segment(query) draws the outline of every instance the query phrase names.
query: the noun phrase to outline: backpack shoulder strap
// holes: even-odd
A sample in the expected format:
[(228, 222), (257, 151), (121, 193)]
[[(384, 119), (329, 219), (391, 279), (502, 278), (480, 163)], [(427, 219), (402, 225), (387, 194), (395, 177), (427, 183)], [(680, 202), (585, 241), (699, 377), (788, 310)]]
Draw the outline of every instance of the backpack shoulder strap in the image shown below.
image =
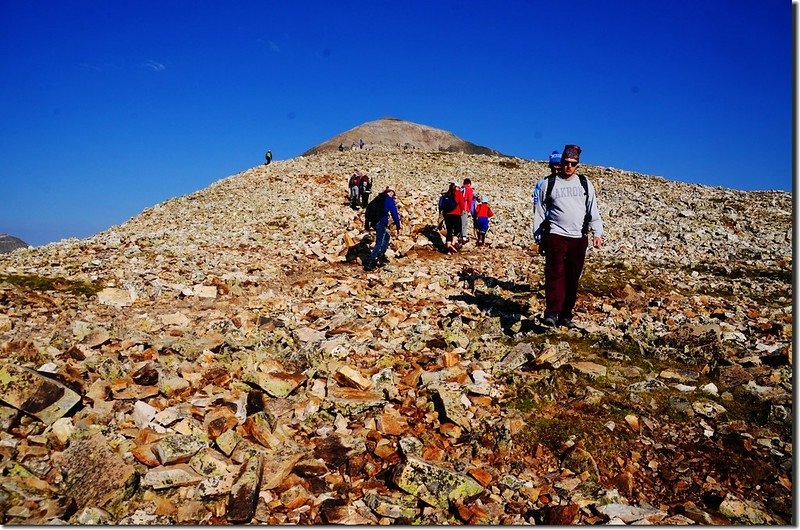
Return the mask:
[(582, 188), (583, 186), (585, 197), (585, 205), (586, 211), (583, 224), (582, 231), (582, 235), (588, 235), (588, 229), (591, 217), (589, 206), (589, 199), (588, 180), (586, 176), (582, 174), (578, 174), (579, 178)]
[(586, 176), (582, 174), (579, 174), (579, 180), (584, 190), (585, 195), (587, 204), (588, 204), (588, 193), (589, 195), (588, 186), (588, 180)]
[(543, 204), (545, 208), (545, 214), (552, 206), (552, 192), (556, 179), (556, 175), (551, 174), (547, 176), (547, 184), (545, 198)]

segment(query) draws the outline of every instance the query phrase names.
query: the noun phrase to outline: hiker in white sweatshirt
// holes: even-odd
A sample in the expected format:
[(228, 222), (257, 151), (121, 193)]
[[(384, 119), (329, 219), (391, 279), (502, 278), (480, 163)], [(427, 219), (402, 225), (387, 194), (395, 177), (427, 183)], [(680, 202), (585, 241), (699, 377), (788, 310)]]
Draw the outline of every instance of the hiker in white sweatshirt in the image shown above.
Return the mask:
[(572, 318), (580, 277), (583, 269), (590, 230), (594, 248), (602, 246), (603, 224), (598, 209), (595, 190), (591, 182), (584, 176), (576, 174), (581, 148), (571, 144), (565, 146), (561, 156), (561, 173), (547, 177), (540, 189), (534, 212), (534, 237), (545, 255), (545, 285), (546, 305), (543, 324), (550, 327), (563, 326), (575, 328)]

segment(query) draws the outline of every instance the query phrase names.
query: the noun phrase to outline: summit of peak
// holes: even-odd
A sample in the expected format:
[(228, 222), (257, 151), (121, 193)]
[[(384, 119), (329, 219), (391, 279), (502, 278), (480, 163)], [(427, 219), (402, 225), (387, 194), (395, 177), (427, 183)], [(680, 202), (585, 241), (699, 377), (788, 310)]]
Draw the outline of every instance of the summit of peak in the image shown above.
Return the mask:
[(504, 155), (496, 150), (475, 144), (460, 138), (452, 132), (394, 117), (387, 116), (362, 124), (333, 137), (304, 152), (302, 157), (340, 150), (361, 149), (409, 149), (426, 152), (438, 151), (449, 152), (460, 152), (469, 154)]

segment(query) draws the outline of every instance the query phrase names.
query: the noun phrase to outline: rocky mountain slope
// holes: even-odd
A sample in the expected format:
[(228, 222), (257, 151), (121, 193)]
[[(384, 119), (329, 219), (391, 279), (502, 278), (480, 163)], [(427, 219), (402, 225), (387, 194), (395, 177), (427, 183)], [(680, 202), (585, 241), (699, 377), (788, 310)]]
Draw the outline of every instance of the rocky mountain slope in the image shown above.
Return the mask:
[(503, 155), (492, 149), (474, 144), (457, 137), (451, 132), (394, 118), (388, 117), (365, 123), (338, 135), (305, 152), (302, 156), (336, 152), (341, 145), (343, 150), (362, 149), (370, 150), (381, 149), (396, 149), (429, 152), (444, 152), (493, 155)]
[[(547, 173), (544, 163), (507, 157), (415, 150), (375, 149), (325, 153), (260, 166), (145, 210), (132, 220), (84, 240), (72, 240), (0, 255), (0, 512), (4, 524), (393, 523), (554, 523), (763, 524), (792, 523), (792, 196), (777, 192), (749, 193), (680, 183), (612, 168), (580, 167), (595, 182), (607, 230), (605, 247), (589, 252), (576, 317), (578, 332), (554, 331), (541, 328), (543, 259), (532, 250), (530, 192), (536, 178)], [(359, 263), (369, 246), (361, 214), (347, 207), (346, 179), (357, 169), (370, 174), (377, 186), (395, 185), (404, 229), (392, 242), (389, 265), (366, 274)], [(487, 193), (496, 214), (486, 248), (442, 255), (435, 204), (446, 183), (470, 177), (478, 193)]]

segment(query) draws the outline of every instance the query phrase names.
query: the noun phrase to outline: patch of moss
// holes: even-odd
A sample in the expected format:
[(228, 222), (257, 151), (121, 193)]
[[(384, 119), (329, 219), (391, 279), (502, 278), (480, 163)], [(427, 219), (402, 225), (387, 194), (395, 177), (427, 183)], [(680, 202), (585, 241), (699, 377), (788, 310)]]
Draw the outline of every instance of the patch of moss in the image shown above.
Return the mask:
[(767, 424), (769, 418), (770, 406), (769, 402), (755, 398), (752, 394), (739, 390), (733, 392), (733, 400), (723, 402), (722, 404), (726, 409), (728, 417), (734, 420), (739, 419), (755, 425), (763, 426)]
[[(776, 307), (783, 303), (775, 303), (781, 298), (792, 299), (792, 269), (791, 264), (781, 263), (772, 267), (761, 264), (757, 265), (739, 262), (730, 262), (725, 264), (696, 263), (683, 269), (690, 273), (695, 272), (719, 278), (721, 281), (714, 281), (700, 282), (695, 290), (687, 294), (699, 294), (718, 297), (730, 300), (740, 301), (744, 298), (750, 299), (754, 303), (771, 307)], [(738, 291), (734, 291), (732, 280), (738, 280)]]
[(76, 295), (94, 296), (103, 289), (99, 285), (92, 283), (58, 277), (51, 278), (38, 275), (12, 275), (0, 275), (0, 283), (7, 283), (29, 289), (29, 290), (42, 292), (47, 291), (54, 291), (69, 292)]
[(686, 268), (690, 273), (695, 271), (729, 279), (751, 279), (760, 278), (791, 284), (793, 279), (791, 267), (767, 269), (735, 262), (733, 264), (723, 265), (708, 263), (697, 263)]
[(533, 393), (529, 389), (524, 389), (519, 393), (517, 393), (515, 398), (508, 402), (508, 407), (524, 413), (529, 413), (539, 408), (540, 404), (535, 398)]
[(583, 441), (586, 449), (596, 457), (606, 460), (618, 454), (625, 454), (635, 442), (635, 435), (628, 430), (620, 428), (612, 432), (604, 426), (610, 419), (619, 423), (618, 418), (612, 418), (606, 410), (598, 406), (593, 406), (574, 410), (561, 408), (548, 415), (530, 416), (527, 421), (527, 427), (521, 431), (516, 441), (523, 446), (533, 450), (537, 444), (541, 444), (554, 452), (558, 452), (565, 442), (571, 439)]

